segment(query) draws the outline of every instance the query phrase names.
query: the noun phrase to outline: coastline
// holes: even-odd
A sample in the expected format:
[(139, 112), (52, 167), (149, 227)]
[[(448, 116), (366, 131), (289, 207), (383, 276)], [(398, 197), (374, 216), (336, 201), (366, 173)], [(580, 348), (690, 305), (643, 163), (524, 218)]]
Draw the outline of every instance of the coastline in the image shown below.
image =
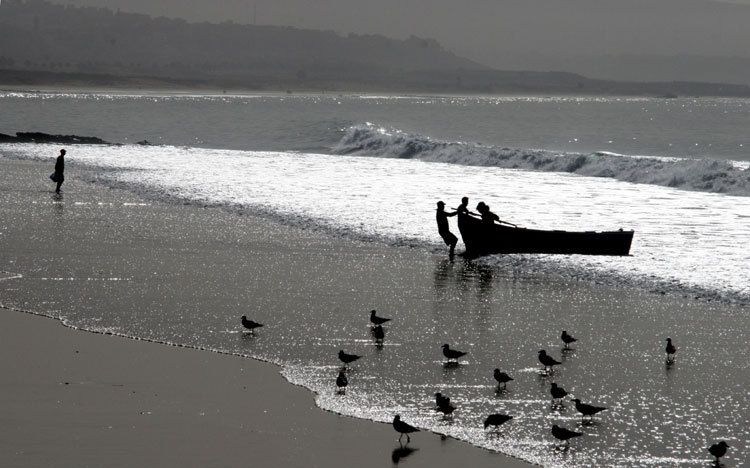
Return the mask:
[[(664, 99), (687, 98), (750, 98), (750, 88), (740, 84), (720, 84), (700, 82), (663, 81), (643, 82), (622, 82), (579, 77), (590, 84), (583, 87), (573, 86), (569, 83), (553, 83), (528, 86), (506, 78), (492, 79), (484, 85), (458, 86), (436, 83), (429, 87), (417, 79), (394, 84), (386, 83), (364, 83), (354, 80), (347, 81), (325, 80), (311, 83), (287, 82), (269, 78), (254, 85), (248, 85), (245, 80), (237, 79), (216, 80), (184, 79), (165, 77), (76, 74), (49, 72), (0, 70), (0, 92), (116, 94), (213, 95), (286, 95), (290, 94), (311, 95), (374, 95), (419, 96), (535, 97), (540, 96), (587, 97), (659, 98)], [(501, 72), (496, 73), (516, 75), (524, 72)]]
[[(344, 467), (349, 466), (377, 467), (391, 465), (393, 452), (400, 447), (390, 425), (341, 416), (317, 409), (308, 390), (291, 385), (280, 376), (278, 367), (251, 359), (78, 331), (42, 317), (6, 310), (0, 311), (0, 351), (5, 357), (0, 374), (0, 397), (5, 402), (0, 433), (0, 460), (5, 467), (48, 466), (159, 466), (170, 467), (203, 466), (240, 466), (249, 462), (261, 466), (309, 467), (314, 466)], [(417, 450), (405, 461), (410, 466), (465, 466), (523, 467), (532, 465), (424, 431), (414, 436), (409, 446)]]
[[(142, 238), (143, 224), (168, 212), (191, 222), (210, 224), (213, 210), (187, 206), (161, 207), (124, 192), (69, 179), (64, 186), (79, 202), (108, 207), (105, 214), (75, 208), (52, 198), (45, 177), (47, 166), (37, 162), (0, 160), (5, 177), (0, 184), (3, 218), (8, 223), (0, 229), (3, 278), (0, 282), (2, 350), (6, 356), (0, 381), (0, 395), (6, 402), (1, 433), (2, 466), (206, 466), (233, 466), (250, 462), (268, 466), (381, 466), (403, 461), (412, 466), (531, 466), (526, 463), (429, 432), (417, 434), (409, 446), (417, 450), (401, 461), (392, 457), (400, 454), (397, 435), (389, 425), (337, 415), (316, 408), (310, 391), (291, 385), (281, 377), (278, 366), (251, 359), (100, 334), (83, 333), (40, 318), (8, 309), (17, 308), (63, 319), (76, 304), (56, 304), (54, 294), (62, 288), (42, 277), (44, 268), (57, 269), (59, 278), (89, 275), (88, 281), (72, 293), (81, 296), (80, 304), (110, 308), (113, 315), (125, 300), (131, 308), (151, 308), (156, 298), (137, 294), (138, 279), (118, 277), (96, 262), (105, 256), (112, 265), (131, 260), (130, 254), (140, 249), (160, 247), (154, 239)], [(170, 232), (175, 242), (169, 247), (181, 255), (213, 258), (216, 252), (200, 252), (201, 241)], [(351, 245), (327, 254), (383, 255), (376, 246), (362, 253), (361, 245)], [(282, 238), (294, 230), (271, 225), (268, 220), (252, 219), (258, 230), (269, 230)], [(302, 234), (305, 246), (331, 248), (331, 242), (316, 234)], [(261, 240), (256, 245), (242, 244), (260, 254), (272, 253), (279, 245)], [(169, 286), (196, 286), (203, 279), (199, 275), (186, 285), (180, 276), (163, 279)], [(16, 296), (18, 280), (41, 284), (47, 285)], [(104, 302), (87, 302), (93, 290), (106, 291)], [(179, 312), (160, 302), (166, 314), (179, 317)], [(84, 242), (88, 234), (96, 235), (97, 245)], [(24, 278), (12, 278), (10, 273), (22, 273)], [(145, 218), (137, 208), (150, 211)], [(163, 227), (147, 225), (146, 231)], [(14, 301), (25, 298), (23, 307)], [(49, 248), (42, 254), (39, 245)]]

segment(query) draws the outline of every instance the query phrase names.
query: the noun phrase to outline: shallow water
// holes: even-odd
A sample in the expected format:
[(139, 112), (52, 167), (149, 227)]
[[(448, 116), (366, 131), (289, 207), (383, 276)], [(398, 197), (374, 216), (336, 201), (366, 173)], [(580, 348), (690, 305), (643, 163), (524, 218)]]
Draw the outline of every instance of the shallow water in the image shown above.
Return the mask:
[[(309, 228), (317, 227), (335, 235), (378, 240), (384, 243), (435, 246), (439, 239), (435, 232), (433, 204), (440, 198), (455, 206), (463, 195), (486, 201), (502, 218), (530, 228), (578, 230), (634, 229), (636, 233), (630, 257), (540, 256), (503, 256), (485, 260), (499, 265), (543, 270), (571, 277), (609, 283), (639, 285), (650, 290), (704, 296), (714, 299), (746, 303), (750, 297), (750, 274), (747, 269), (750, 254), (745, 247), (750, 239), (750, 197), (736, 197), (564, 174), (433, 163), (410, 160), (293, 153), (248, 152), (168, 147), (110, 147), (82, 146), (75, 149), (75, 162), (102, 168), (97, 177), (100, 181), (161, 197), (175, 197), (195, 203), (243, 209), (276, 217), (288, 223)], [(0, 145), (0, 149), (20, 157), (40, 159), (55, 151), (52, 145)]]
[[(316, 392), (319, 406), (344, 414), (387, 422), (397, 412), (410, 423), (547, 466), (688, 466), (707, 463), (706, 442), (725, 437), (733, 446), (732, 461), (746, 458), (747, 393), (748, 363), (728, 343), (747, 343), (748, 317), (745, 310), (623, 288), (602, 287), (449, 259), (407, 248), (389, 249), (313, 235), (290, 235), (289, 230), (217, 210), (192, 211), (158, 204), (124, 204), (116, 193), (91, 196), (92, 203), (71, 204), (69, 192), (61, 203), (43, 202), (31, 212), (40, 218), (18, 218), (13, 231), (29, 233), (33, 226), (45, 226), (26, 241), (27, 249), (2, 253), (5, 265), (24, 276), (0, 283), (4, 303), (61, 317), (71, 326), (258, 357), (281, 364), (285, 377)], [(590, 425), (581, 425), (569, 401), (564, 409), (552, 409), (548, 392), (553, 380), (581, 399), (612, 408)], [(336, 354), (340, 348), (364, 356), (348, 371), (350, 385), (346, 395), (336, 395), (334, 381), (340, 367)], [(586, 432), (567, 452), (557, 450), (548, 430), (555, 423)], [(371, 307), (394, 320), (387, 326), (384, 346), (375, 346), (367, 318)], [(505, 412), (516, 417), (497, 435), (483, 432), (480, 422), (491, 412)], [(541, 347), (563, 362), (553, 376), (541, 376), (535, 356)], [(458, 409), (450, 421), (432, 411), (435, 391), (449, 395)], [(439, 345), (445, 342), (469, 353), (457, 367), (445, 366)], [(243, 313), (267, 325), (254, 336), (241, 333), (237, 317)], [(498, 393), (491, 375), (496, 366), (515, 377), (506, 390)], [(679, 348), (676, 364), (666, 366), (662, 347), (668, 334)], [(558, 335), (564, 327), (580, 340), (572, 351), (562, 352)], [(57, 247), (73, 254), (64, 263), (54, 254)], [(80, 220), (88, 224), (89, 232), (71, 232)], [(2, 201), (6, 209), (15, 202), (4, 192)]]

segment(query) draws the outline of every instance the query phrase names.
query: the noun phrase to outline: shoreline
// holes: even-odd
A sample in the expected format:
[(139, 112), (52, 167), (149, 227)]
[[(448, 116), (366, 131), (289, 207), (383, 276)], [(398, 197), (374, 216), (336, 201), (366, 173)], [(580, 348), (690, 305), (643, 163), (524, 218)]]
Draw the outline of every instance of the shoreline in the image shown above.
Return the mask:
[[(237, 466), (250, 458), (268, 466), (349, 466), (353, 463), (373, 467), (403, 461), (415, 466), (490, 466), (527, 467), (527, 463), (450, 438), (424, 431), (412, 439), (413, 453), (398, 452), (397, 435), (389, 425), (342, 415), (316, 407), (312, 391), (288, 382), (277, 365), (257, 359), (140, 337), (125, 339), (114, 332), (65, 323), (63, 318), (72, 311), (55, 303), (56, 285), (46, 291), (30, 290), (21, 296), (35, 296), (31, 306), (17, 307), (7, 294), (16, 294), (15, 281), (40, 281), (38, 271), (3, 264), (2, 270), (22, 271), (26, 275), (0, 281), (2, 348), (6, 356), (16, 357), (4, 360), (0, 392), (6, 403), (8, 422), (0, 432), (4, 466), (97, 466), (105, 458), (108, 466)], [(10, 223), (20, 215), (17, 227), (0, 229), (0, 243), (5, 251), (27, 257), (31, 265), (46, 260), (27, 239), (48, 236), (41, 243), (68, 241), (56, 236), (55, 230), (65, 230), (68, 236), (94, 227), (88, 213), (78, 218), (57, 202), (39, 204), (31, 200), (45, 198), (42, 178), (34, 179), (47, 168), (40, 162), (0, 160), (9, 175), (0, 186), (0, 198), (22, 200), (3, 209), (4, 217)], [(80, 198), (97, 199), (106, 205), (118, 200), (122, 206), (144, 202), (133, 194), (69, 179), (67, 187)], [(76, 256), (98, 258), (95, 248), (77, 245), (74, 239), (68, 249), (62, 244), (51, 251), (56, 266), (75, 269)], [(129, 236), (123, 225), (139, 220), (123, 208), (115, 209), (117, 238), (100, 237), (115, 243), (103, 250), (109, 254)], [(210, 213), (210, 209), (168, 206), (186, 216)], [(118, 308), (118, 298), (109, 292), (106, 303), (91, 306)], [(92, 288), (112, 288), (106, 280), (107, 271)], [(126, 297), (147, 307), (148, 301), (126, 292)], [(84, 259), (83, 268), (95, 270), (94, 264)], [(391, 457), (409, 455), (408, 459), (396, 461)], [(323, 243), (317, 234), (308, 236)], [(61, 323), (42, 321), (50, 317)], [(75, 294), (85, 294), (88, 285)]]
[[(0, 382), (0, 395), (6, 403), (6, 431), (0, 430), (3, 466), (96, 466), (107, 451), (137, 445), (142, 452), (108, 459), (106, 466), (236, 466), (251, 457), (265, 466), (350, 466), (349, 459), (335, 460), (341, 451), (358, 458), (359, 466), (383, 466), (399, 447), (396, 434), (387, 424), (342, 415), (316, 407), (308, 389), (290, 383), (282, 377), (277, 365), (251, 358), (134, 338), (129, 338), (69, 327), (56, 319), (28, 311), (6, 310), (0, 316), (3, 355), (22, 358), (32, 372), (5, 361)], [(454, 466), (463, 462), (478, 466), (524, 467), (532, 465), (435, 433), (424, 432), (415, 435), (409, 447), (416, 450), (409, 466)], [(201, 437), (210, 437), (201, 424), (220, 427), (220, 446), (200, 447)], [(180, 446), (167, 447), (175, 452), (164, 453), (158, 443), (150, 444), (148, 438), (178, 437), (170, 432), (178, 433)], [(190, 385), (207, 394), (230, 392), (222, 402), (180, 390)], [(272, 388), (274, 397), (257, 397), (255, 404), (244, 404), (259, 387)], [(228, 416), (239, 405), (253, 417), (251, 424), (243, 423), (243, 416)], [(39, 350), (33, 340), (25, 340), (30, 334), (52, 343)], [(209, 373), (225, 373), (207, 385), (198, 381)], [(228, 375), (239, 372), (244, 377), (262, 374), (261, 383)], [(198, 401), (211, 409), (186, 414)], [(74, 441), (96, 441), (96, 448), (78, 446)], [(185, 440), (193, 439), (199, 450), (186, 450)], [(274, 453), (290, 448), (292, 443), (299, 444), (293, 454)], [(232, 383), (232, 390), (214, 388), (219, 383)], [(138, 401), (123, 401), (118, 399), (139, 394)], [(157, 426), (143, 420), (151, 417), (160, 420)], [(179, 366), (180, 372), (170, 374), (169, 365)], [(301, 440), (300, 433), (314, 439), (314, 443)], [(134, 368), (126, 369), (120, 359), (131, 362)], [(115, 359), (118, 370), (106, 371)], [(304, 418), (305, 423), (295, 426), (292, 420)], [(77, 431), (70, 426), (94, 426)], [(161, 380), (165, 373), (171, 379), (168, 383)], [(283, 434), (286, 422), (291, 434)], [(340, 438), (349, 447), (342, 450)], [(258, 420), (278, 417), (281, 421)], [(398, 452), (404, 458), (413, 454)], [(168, 392), (172, 401), (164, 400)], [(112, 433), (102, 436), (103, 429)], [(20, 387), (24, 393), (13, 391)]]
[(602, 98), (607, 97), (629, 99), (663, 99), (667, 100), (680, 99), (750, 99), (750, 94), (684, 94), (680, 95), (661, 92), (618, 92), (614, 91), (586, 92), (576, 92), (557, 90), (526, 90), (512, 89), (489, 92), (480, 90), (427, 90), (388, 88), (342, 88), (338, 89), (318, 88), (266, 88), (224, 87), (213, 85), (171, 85), (167, 83), (149, 82), (143, 85), (133, 84), (114, 85), (85, 83), (75, 84), (61, 84), (57, 82), (33, 84), (13, 84), (0, 82), (0, 93), (76, 94), (93, 95), (108, 94), (122, 96), (136, 95), (141, 96), (201, 96), (214, 97), (293, 96), (368, 96), (427, 97), (508, 98)]
[[(281, 364), (284, 381), (299, 384), (306, 399), (333, 413), (386, 422), (399, 413), (410, 423), (471, 442), (461, 460), (447, 465), (444, 455), (426, 465), (436, 467), (472, 464), (476, 445), (552, 467), (569, 461), (580, 466), (615, 464), (636, 458), (617, 444), (624, 441), (643, 444), (644, 463), (669, 459), (679, 464), (704, 460), (706, 443), (724, 437), (736, 448), (732, 458), (742, 459), (744, 443), (730, 409), (745, 406), (747, 394), (738, 390), (747, 376), (713, 333), (722, 328), (724, 341), (748, 342), (746, 309), (592, 283), (521, 274), (513, 269), (493, 268), (412, 249), (330, 237), (324, 233), (280, 224), (251, 214), (148, 198), (120, 186), (92, 183), (85, 169), (74, 165), (62, 198), (51, 194), (43, 161), (0, 160), (10, 176), (0, 182), (0, 217), (8, 221), (0, 227), (0, 269), (23, 273), (23, 277), (0, 282), (0, 297), (4, 303), (42, 312), (99, 333), (129, 334), (144, 342), (184, 343), (221, 352), (230, 350)], [(560, 382), (577, 397), (611, 408), (595, 426), (575, 425), (588, 435), (568, 455), (553, 451), (549, 424), (572, 425), (576, 415), (547, 407), (547, 379), (539, 375), (535, 357), (540, 347), (561, 354)], [(365, 356), (354, 368), (346, 397), (336, 396), (333, 380), (338, 369), (335, 353), (342, 348)], [(365, 312), (372, 307), (396, 320), (388, 331), (387, 347), (378, 350), (368, 335)], [(481, 428), (483, 417), (496, 411), (519, 416), (503, 437), (490, 437)], [(445, 342), (470, 352), (470, 359), (457, 369), (447, 370), (439, 358), (438, 344)], [(441, 419), (430, 407), (435, 390), (446, 391), (459, 405), (456, 420)], [(507, 369), (516, 378), (508, 393), (493, 393), (488, 382), (493, 365)], [(252, 338), (240, 333), (237, 316), (243, 314), (268, 325)], [(672, 336), (680, 348), (679, 365), (663, 364), (663, 339)], [(570, 329), (582, 341), (578, 351), (560, 351), (559, 329)], [(279, 389), (262, 387), (252, 405), (275, 399)], [(700, 402), (719, 398), (731, 405), (707, 414)], [(325, 424), (313, 427), (311, 437), (329, 438), (336, 429)], [(688, 424), (683, 414), (700, 414), (707, 422), (698, 428)], [(388, 424), (381, 424), (384, 445), (397, 439)], [(381, 466), (389, 451), (383, 444), (371, 458)], [(316, 444), (307, 450), (336, 457), (341, 454)], [(661, 439), (641, 438), (645, 426), (663, 435)], [(499, 454), (494, 464), (524, 463)], [(225, 412), (248, 404), (239, 396)], [(40, 342), (30, 332), (20, 336), (21, 341)], [(721, 390), (709, 384), (719, 378), (728, 382)], [(226, 379), (201, 378), (223, 388)], [(664, 418), (647, 419), (648, 414), (664, 414)], [(364, 451), (345, 452), (355, 459)]]

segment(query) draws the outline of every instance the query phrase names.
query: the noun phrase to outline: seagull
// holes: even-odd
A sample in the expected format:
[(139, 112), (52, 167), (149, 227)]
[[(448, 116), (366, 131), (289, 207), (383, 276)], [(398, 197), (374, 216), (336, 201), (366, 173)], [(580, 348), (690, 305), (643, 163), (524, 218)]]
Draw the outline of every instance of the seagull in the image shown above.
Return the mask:
[(552, 372), (552, 367), (561, 363), (553, 358), (547, 354), (545, 350), (540, 350), (538, 353), (538, 359), (540, 363), (544, 366), (544, 373)]
[(373, 335), (377, 343), (381, 343), (384, 339), (385, 335), (383, 327), (380, 325), (378, 325), (374, 327), (373, 331)]
[(456, 350), (451, 350), (449, 344), (442, 345), (443, 354), (449, 361), (452, 360), (456, 361), (460, 358), (468, 353)]
[(564, 349), (569, 349), (569, 345), (577, 341), (577, 339), (567, 333), (567, 331), (563, 330), (561, 335), (561, 339), (564, 343), (565, 344)]
[(500, 425), (501, 425), (513, 419), (513, 416), (502, 414), (491, 414), (484, 420), (484, 428), (485, 430), (490, 426), (494, 426), (496, 430)]
[(343, 351), (343, 350), (340, 350), (338, 354), (339, 359), (345, 364), (345, 366), (361, 358), (361, 356), (353, 354), (348, 354)]
[(450, 403), (450, 398), (446, 398), (440, 402), (436, 408), (436, 411), (442, 412), (445, 416), (450, 416), (455, 411), (456, 407)]
[(435, 394), (436, 404), (435, 411), (441, 412), (446, 416), (452, 414), (456, 407), (451, 404), (449, 397), (445, 396), (438, 392)]
[(505, 389), (509, 381), (513, 381), (514, 379), (507, 374), (508, 373), (503, 372), (501, 372), (498, 368), (494, 369), (494, 378), (498, 383), (498, 387), (502, 384), (504, 390)]
[(438, 408), (446, 404), (450, 404), (450, 398), (441, 394), (440, 392), (436, 393), (435, 394), (436, 405), (435, 410), (438, 411)]
[(561, 399), (568, 395), (568, 392), (564, 388), (560, 387), (554, 382), (551, 385), (550, 391), (553, 401), (554, 405), (556, 399), (559, 404), (561, 404)]
[(338, 376), (336, 380), (336, 384), (340, 393), (344, 393), (346, 388), (348, 385), (348, 380), (344, 372), (345, 371), (340, 371)]
[(666, 340), (667, 344), (665, 349), (667, 356), (667, 362), (674, 362), (675, 355), (676, 351), (676, 347), (672, 344), (672, 340), (671, 338), (667, 338)]
[(241, 318), (241, 322), (244, 328), (248, 329), (252, 333), (254, 333), (254, 329), (258, 328), (265, 326), (252, 320), (248, 320), (246, 316), (244, 314)]
[(715, 461), (718, 465), (719, 459), (725, 455), (729, 446), (725, 441), (721, 441), (715, 444), (714, 444), (708, 448), (709, 453), (717, 459)]
[(607, 407), (602, 407), (581, 403), (580, 399), (576, 399), (570, 400), (576, 403), (575, 404), (576, 410), (582, 414), (582, 421), (584, 416), (588, 416), (592, 419), (595, 414), (608, 409)]
[(371, 310), (370, 315), (370, 320), (372, 324), (377, 325), (381, 325), (387, 322), (393, 320), (389, 318), (379, 317), (376, 314), (376, 310)]
[(557, 425), (553, 425), (551, 431), (552, 435), (557, 439), (565, 442), (566, 446), (569, 444), (569, 439), (585, 435), (581, 432), (572, 431), (566, 428)]
[(409, 433), (418, 432), (421, 431), (405, 422), (401, 421), (400, 415), (396, 415), (394, 418), (392, 423), (394, 430), (400, 433), (399, 442), (402, 440), (403, 435), (407, 435), (407, 445), (410, 441)]

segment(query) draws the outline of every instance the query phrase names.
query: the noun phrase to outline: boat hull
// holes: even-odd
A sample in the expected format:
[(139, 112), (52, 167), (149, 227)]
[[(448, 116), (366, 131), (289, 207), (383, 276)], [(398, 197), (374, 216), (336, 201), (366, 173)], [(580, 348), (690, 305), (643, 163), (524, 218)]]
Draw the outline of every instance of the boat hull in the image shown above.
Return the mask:
[(549, 254), (570, 254), (593, 255), (628, 256), (635, 231), (614, 231), (596, 232), (592, 231), (580, 232), (561, 231), (557, 230), (549, 231), (521, 228), (495, 224), (490, 225), (474, 217), (460, 212), (458, 218), (458, 226), (465, 245), (467, 255), (472, 256), (512, 253)]

